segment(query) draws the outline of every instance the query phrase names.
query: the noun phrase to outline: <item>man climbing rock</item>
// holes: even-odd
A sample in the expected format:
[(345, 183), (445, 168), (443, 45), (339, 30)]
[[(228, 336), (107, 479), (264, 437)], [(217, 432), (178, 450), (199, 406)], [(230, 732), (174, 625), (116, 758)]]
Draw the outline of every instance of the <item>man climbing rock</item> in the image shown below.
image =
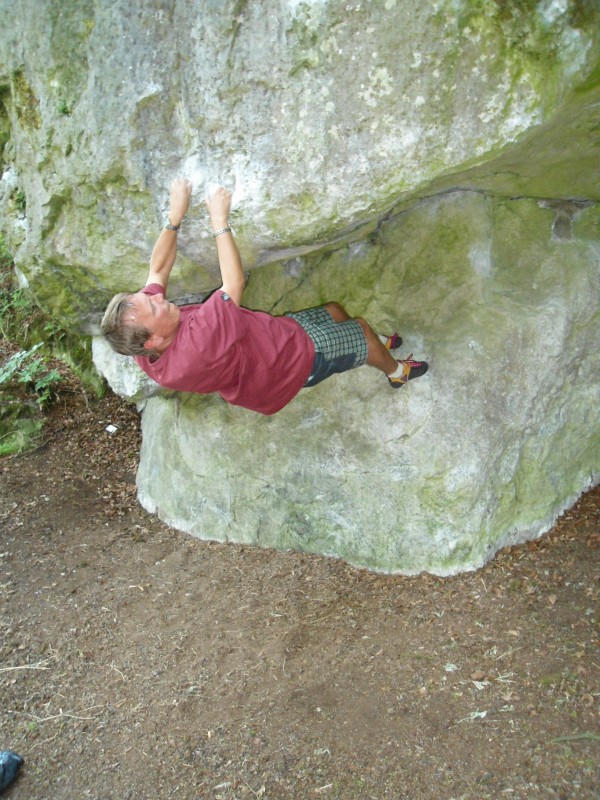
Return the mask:
[(181, 308), (166, 300), (167, 284), (177, 253), (177, 234), (190, 203), (192, 187), (189, 181), (177, 178), (172, 184), (168, 220), (153, 248), (146, 287), (133, 294), (120, 293), (111, 300), (102, 322), (102, 332), (116, 352), (133, 356), (141, 368), (161, 386), (182, 392), (217, 393), (228, 402), (267, 415), (274, 414), (288, 404), (303, 387), (313, 386), (330, 376), (366, 364), (376, 367), (386, 375), (392, 388), (398, 388), (427, 371), (428, 363), (410, 358), (397, 361), (389, 351), (401, 346), (399, 335), (378, 336), (364, 319), (350, 317), (340, 304), (331, 301), (322, 306), (280, 316), (241, 307), (245, 279), (241, 259), (229, 222), (232, 194), (219, 186), (206, 201), (217, 249), (223, 286), (202, 303)]

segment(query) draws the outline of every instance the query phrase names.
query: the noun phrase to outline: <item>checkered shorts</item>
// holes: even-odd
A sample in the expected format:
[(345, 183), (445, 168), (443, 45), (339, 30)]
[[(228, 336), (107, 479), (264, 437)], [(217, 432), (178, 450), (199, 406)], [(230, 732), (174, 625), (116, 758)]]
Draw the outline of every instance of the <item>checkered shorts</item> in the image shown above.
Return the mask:
[(323, 306), (319, 306), (301, 311), (285, 314), (298, 322), (315, 344), (315, 359), (310, 377), (304, 386), (313, 386), (333, 374), (347, 371), (366, 363), (368, 354), (367, 341), (360, 325), (355, 319), (337, 323)]

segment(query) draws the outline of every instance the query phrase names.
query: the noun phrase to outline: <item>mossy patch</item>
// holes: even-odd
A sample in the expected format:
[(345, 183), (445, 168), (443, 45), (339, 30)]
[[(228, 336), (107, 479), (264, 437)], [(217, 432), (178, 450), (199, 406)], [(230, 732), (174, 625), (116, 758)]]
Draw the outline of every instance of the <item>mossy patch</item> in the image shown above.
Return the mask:
[(10, 122), (7, 109), (7, 105), (10, 101), (10, 90), (8, 86), (0, 86), (0, 172), (3, 172), (4, 164), (3, 152), (6, 145), (10, 138)]
[(56, 392), (67, 378), (62, 364), (66, 364), (85, 386), (100, 397), (105, 391), (105, 385), (92, 363), (90, 340), (69, 333), (55, 323), (41, 310), (28, 290), (17, 287), (12, 268), (12, 258), (3, 240), (0, 236), (0, 342), (2, 354), (0, 361), (0, 455), (26, 450), (35, 441), (43, 427), (45, 410), (54, 402)]
[(14, 106), (19, 120), (24, 127), (31, 130), (40, 130), (42, 123), (39, 100), (33, 88), (27, 79), (23, 71), (18, 71), (13, 74), (12, 82)]

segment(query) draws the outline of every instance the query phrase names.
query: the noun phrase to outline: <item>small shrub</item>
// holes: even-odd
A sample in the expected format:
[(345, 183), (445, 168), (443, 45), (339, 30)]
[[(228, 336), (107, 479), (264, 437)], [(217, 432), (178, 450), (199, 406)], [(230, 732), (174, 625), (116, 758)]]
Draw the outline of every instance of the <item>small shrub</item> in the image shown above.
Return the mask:
[(62, 390), (87, 387), (100, 397), (105, 391), (104, 383), (93, 367), (88, 340), (65, 331), (36, 305), (30, 293), (16, 284), (12, 260), (4, 242), (0, 236), (0, 456), (22, 451), (34, 444), (43, 426), (46, 412)]
[(37, 402), (40, 407), (47, 403), (50, 399), (53, 387), (60, 381), (61, 377), (57, 370), (48, 366), (47, 357), (41, 355), (33, 357), (44, 345), (44, 342), (39, 342), (28, 350), (21, 350), (11, 356), (0, 368), (0, 387), (15, 380), (30, 387), (36, 395)]

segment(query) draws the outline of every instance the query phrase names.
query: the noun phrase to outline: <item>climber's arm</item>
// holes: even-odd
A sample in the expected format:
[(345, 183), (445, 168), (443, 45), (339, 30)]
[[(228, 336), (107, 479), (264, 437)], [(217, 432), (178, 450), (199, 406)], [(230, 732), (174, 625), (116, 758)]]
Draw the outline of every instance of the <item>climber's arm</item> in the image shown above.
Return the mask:
[(231, 193), (219, 186), (206, 201), (213, 230), (217, 234), (215, 238), (222, 280), (222, 288), (236, 304), (240, 306), (245, 283), (245, 279), (240, 254), (229, 226), (228, 218), (231, 205)]
[[(163, 228), (153, 249), (150, 260), (150, 268), (146, 284), (155, 283), (160, 285), (166, 290), (171, 271), (175, 262), (177, 247), (177, 231)], [(175, 179), (172, 184), (168, 220), (172, 226), (179, 227), (189, 207), (192, 185), (190, 181), (183, 179)]]

